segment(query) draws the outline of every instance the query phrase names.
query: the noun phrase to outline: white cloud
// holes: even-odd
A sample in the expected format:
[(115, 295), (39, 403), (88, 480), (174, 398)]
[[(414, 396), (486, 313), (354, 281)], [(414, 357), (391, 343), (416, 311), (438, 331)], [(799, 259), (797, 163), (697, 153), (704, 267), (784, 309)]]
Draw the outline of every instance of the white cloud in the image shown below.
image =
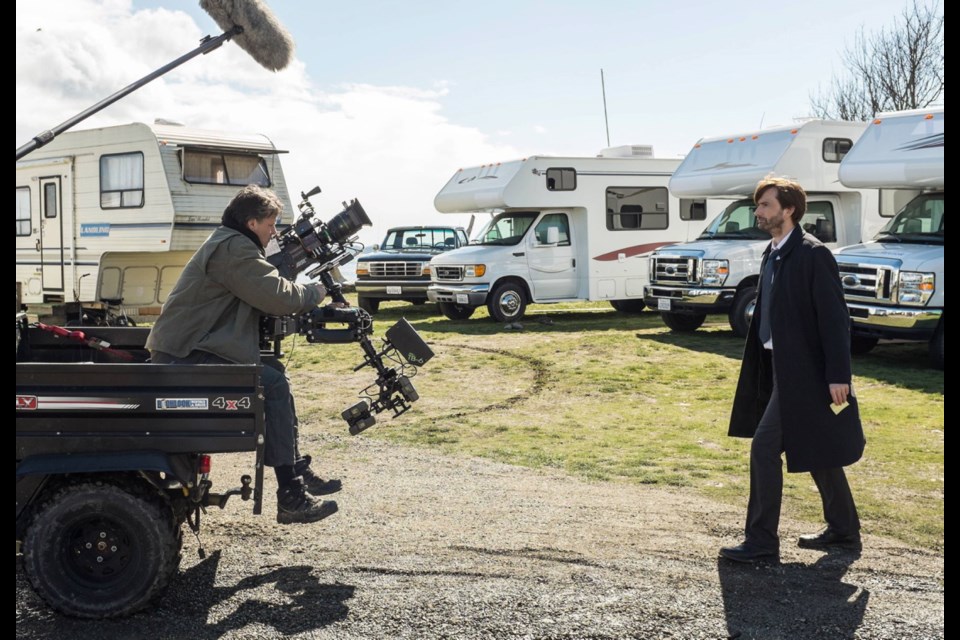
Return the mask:
[[(202, 128), (266, 134), (280, 148), (290, 151), (282, 160), (291, 194), (319, 184), (324, 193), (313, 200), (319, 213), (337, 214), (340, 201), (358, 197), (374, 222), (374, 230), (363, 233), (365, 242), (378, 241), (387, 227), (394, 224), (425, 224), (442, 220), (466, 223), (465, 216), (443, 217), (433, 209), (433, 196), (459, 167), (518, 157), (522, 154), (506, 144), (494, 143), (481, 131), (451, 123), (443, 114), (443, 99), (450, 90), (443, 82), (432, 87), (349, 85), (325, 91), (311, 83), (307, 67), (299, 59), (279, 74), (266, 71), (236, 45), (229, 43), (217, 50), (190, 60), (74, 127), (78, 129), (163, 118)], [(17, 2), (16, 122), (18, 147), (40, 131), (53, 127), (193, 49), (204, 34), (191, 17), (181, 11), (133, 10), (128, 0)]]

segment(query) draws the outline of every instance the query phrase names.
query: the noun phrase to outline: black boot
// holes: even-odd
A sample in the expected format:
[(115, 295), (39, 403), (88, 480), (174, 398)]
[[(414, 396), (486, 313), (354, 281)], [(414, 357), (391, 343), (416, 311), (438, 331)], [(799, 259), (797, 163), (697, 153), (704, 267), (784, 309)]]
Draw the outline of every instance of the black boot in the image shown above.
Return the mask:
[(338, 507), (335, 501), (317, 499), (306, 490), (303, 478), (298, 476), (293, 479), (289, 484), (278, 489), (277, 496), (278, 509), (277, 514), (277, 522), (283, 524), (316, 522), (337, 512)]
[(309, 493), (315, 496), (326, 495), (338, 492), (342, 489), (342, 482), (338, 479), (333, 479), (325, 480), (312, 471), (310, 464), (312, 459), (310, 455), (304, 455), (295, 462), (294, 467), (295, 473), (303, 478), (306, 487)]

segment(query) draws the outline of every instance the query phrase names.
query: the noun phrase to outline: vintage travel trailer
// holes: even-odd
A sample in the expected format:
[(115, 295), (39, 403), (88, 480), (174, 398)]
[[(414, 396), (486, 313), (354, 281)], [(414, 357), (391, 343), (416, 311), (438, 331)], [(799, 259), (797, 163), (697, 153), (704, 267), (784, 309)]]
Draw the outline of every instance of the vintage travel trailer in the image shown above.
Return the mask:
[(651, 280), (644, 297), (647, 305), (660, 311), (662, 319), (673, 331), (693, 331), (700, 327), (708, 314), (725, 313), (736, 336), (745, 336), (752, 316), (762, 255), (770, 236), (756, 227), (752, 194), (757, 183), (768, 174), (796, 179), (808, 194), (808, 208), (799, 225), (832, 248), (857, 243), (872, 236), (887, 220), (881, 215), (878, 189), (847, 188), (838, 181), (840, 162), (866, 128), (866, 123), (812, 120), (797, 125), (702, 139), (696, 143), (670, 180), (669, 187), (674, 197), (726, 198), (727, 206), (694, 242), (659, 248), (650, 259)]
[[(179, 125), (135, 123), (117, 126), (67, 132), (17, 162), (16, 273), (24, 304), (122, 299), (125, 307), (158, 309), (190, 256), (218, 224), (225, 206), (241, 187), (251, 183), (275, 189), (288, 211), (292, 209), (277, 150), (267, 136), (195, 129)], [(108, 252), (109, 264), (101, 268), (101, 257)]]
[(435, 197), (435, 208), (442, 213), (491, 212), (495, 214), (467, 246), (433, 257), (428, 295), (449, 319), (468, 318), (478, 306), (486, 305), (493, 320), (507, 322), (522, 317), (528, 304), (580, 300), (607, 300), (619, 311), (636, 311), (643, 308), (643, 288), (647, 281), (647, 257), (656, 247), (689, 239), (700, 233), (706, 218), (706, 204), (702, 199), (682, 201), (668, 192), (667, 183), (680, 160), (655, 158), (649, 146), (629, 146), (606, 150), (596, 157), (556, 157), (540, 156), (458, 170)]
[(931, 363), (939, 369), (944, 366), (944, 162), (944, 107), (928, 109), (882, 113), (878, 115), (841, 163), (839, 178), (848, 187), (880, 188), (913, 197), (872, 240), (835, 251), (852, 325), (852, 349), (857, 352), (868, 352), (881, 339), (928, 341)]

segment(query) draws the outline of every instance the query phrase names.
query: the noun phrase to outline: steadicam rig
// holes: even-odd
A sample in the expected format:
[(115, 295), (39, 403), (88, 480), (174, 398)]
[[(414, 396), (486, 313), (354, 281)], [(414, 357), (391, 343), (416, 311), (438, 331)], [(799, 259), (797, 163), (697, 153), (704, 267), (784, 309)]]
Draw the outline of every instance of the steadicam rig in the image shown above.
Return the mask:
[(417, 368), (432, 358), (434, 353), (409, 323), (403, 318), (386, 331), (382, 348), (378, 350), (369, 337), (373, 332), (373, 319), (365, 310), (348, 306), (338, 281), (334, 279), (331, 271), (352, 259), (357, 250), (355, 234), (361, 227), (371, 224), (369, 218), (356, 200), (344, 205), (344, 210), (328, 222), (317, 221), (309, 197), (321, 191), (316, 188), (302, 195), (301, 216), (278, 236), (279, 251), (268, 257), (284, 277), (292, 280), (305, 270), (309, 278), (319, 278), (334, 303), (293, 316), (263, 317), (261, 324), (261, 350), (272, 350), (276, 358), (281, 356), (280, 342), (286, 335), (299, 334), (305, 336), (309, 342), (330, 344), (358, 342), (364, 354), (364, 360), (353, 371), (369, 366), (377, 371), (377, 380), (359, 393), (361, 400), (341, 413), (352, 434), (356, 434), (376, 424), (375, 414), (390, 410), (396, 416), (406, 412), (419, 397), (410, 379), (416, 374)]

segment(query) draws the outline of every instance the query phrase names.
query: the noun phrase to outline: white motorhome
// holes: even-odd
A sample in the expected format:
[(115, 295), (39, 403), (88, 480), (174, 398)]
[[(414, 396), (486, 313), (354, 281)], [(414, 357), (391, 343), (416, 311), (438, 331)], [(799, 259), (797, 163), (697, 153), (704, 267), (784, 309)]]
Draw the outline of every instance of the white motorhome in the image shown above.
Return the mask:
[[(275, 146), (266, 136), (201, 130), (176, 125), (136, 123), (118, 126), (67, 132), (17, 162), (16, 272), (24, 303), (80, 302), (106, 298), (123, 300), (125, 306), (159, 308), (189, 257), (218, 224), (225, 206), (241, 187), (251, 183), (272, 187), (290, 211), (290, 200)], [(109, 251), (109, 264), (101, 268), (101, 256)]]
[(856, 352), (868, 352), (881, 339), (900, 339), (928, 341), (931, 360), (936, 367), (943, 368), (944, 358), (944, 133), (944, 108), (880, 113), (841, 163), (839, 177), (846, 186), (902, 190), (915, 197), (870, 241), (835, 251), (852, 323), (852, 346)]
[(856, 243), (876, 232), (883, 225), (877, 189), (856, 189), (840, 185), (837, 174), (841, 159), (867, 127), (866, 123), (813, 120), (798, 125), (703, 139), (697, 142), (669, 181), (670, 192), (677, 197), (725, 198), (731, 201), (694, 242), (659, 248), (650, 258), (650, 284), (645, 288), (645, 304), (660, 311), (662, 319), (673, 331), (693, 331), (700, 327), (707, 314), (726, 313), (735, 335), (745, 337), (752, 316), (762, 254), (770, 237), (756, 226), (752, 196), (756, 183), (769, 174), (796, 179), (808, 194), (807, 210), (799, 225), (832, 248)]
[(606, 150), (596, 157), (535, 157), (458, 170), (435, 198), (435, 208), (442, 213), (491, 212), (495, 214), (468, 246), (433, 257), (428, 295), (449, 319), (467, 319), (478, 306), (486, 305), (494, 321), (508, 322), (522, 317), (528, 303), (551, 303), (575, 300), (608, 300), (616, 310), (637, 311), (643, 308), (643, 286), (647, 281), (647, 255), (658, 246), (691, 238), (699, 232), (707, 215), (704, 201), (681, 201), (668, 193), (667, 182), (680, 160), (654, 158), (649, 146), (629, 146)]

